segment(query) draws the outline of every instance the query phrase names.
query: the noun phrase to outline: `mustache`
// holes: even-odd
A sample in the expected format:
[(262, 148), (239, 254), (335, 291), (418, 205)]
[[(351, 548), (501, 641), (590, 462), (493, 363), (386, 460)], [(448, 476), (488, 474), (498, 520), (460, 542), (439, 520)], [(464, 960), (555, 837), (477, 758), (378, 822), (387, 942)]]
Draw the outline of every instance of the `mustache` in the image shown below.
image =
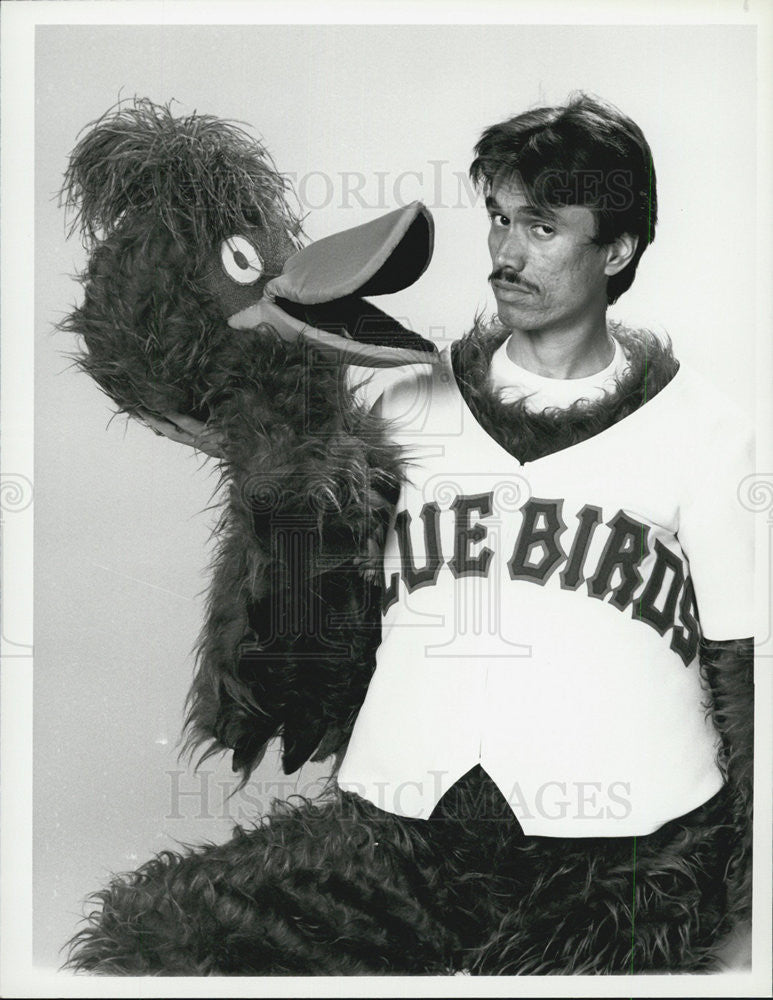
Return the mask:
[(505, 265), (494, 269), (488, 277), (488, 281), (501, 280), (522, 288), (532, 291), (537, 291), (536, 287), (528, 282), (523, 280), (517, 271), (511, 267)]

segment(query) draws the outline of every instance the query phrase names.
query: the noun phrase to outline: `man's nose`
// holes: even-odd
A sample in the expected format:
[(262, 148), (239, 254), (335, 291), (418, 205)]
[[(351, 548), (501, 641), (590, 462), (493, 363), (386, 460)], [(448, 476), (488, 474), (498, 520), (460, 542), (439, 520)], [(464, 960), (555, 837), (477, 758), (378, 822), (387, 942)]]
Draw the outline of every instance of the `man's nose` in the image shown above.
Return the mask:
[(518, 272), (524, 269), (526, 257), (526, 249), (521, 235), (514, 229), (509, 229), (504, 231), (496, 247), (493, 262), (496, 267), (509, 266)]

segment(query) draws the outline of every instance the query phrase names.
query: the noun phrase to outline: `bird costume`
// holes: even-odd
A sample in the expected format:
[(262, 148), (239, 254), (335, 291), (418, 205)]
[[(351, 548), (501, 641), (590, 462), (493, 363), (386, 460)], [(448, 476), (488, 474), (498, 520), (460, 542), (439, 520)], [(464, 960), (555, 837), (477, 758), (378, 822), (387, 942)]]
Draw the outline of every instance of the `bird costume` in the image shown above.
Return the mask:
[[(224, 499), (207, 608), (187, 714), (188, 747), (230, 753), (245, 782), (273, 739), (281, 738), (284, 771), (330, 757), (336, 778), (316, 800), (280, 804), (222, 845), (163, 852), (95, 894), (96, 906), (71, 943), (70, 967), (105, 974), (226, 975), (619, 973), (710, 970), (722, 938), (750, 909), (752, 738), (752, 646), (740, 618), (719, 623), (708, 640), (699, 629), (700, 602), (714, 599), (680, 553), (675, 530), (652, 532), (653, 512), (601, 507), (588, 482), (584, 507), (563, 508), (560, 493), (528, 483), (528, 467), (558, 466), (664, 413), (677, 391), (696, 392), (668, 347), (645, 331), (612, 330), (627, 365), (601, 399), (533, 412), (523, 402), (507, 402), (488, 380), (491, 363), (508, 332), (479, 324), (443, 355), (364, 298), (405, 288), (424, 272), (432, 252), (432, 217), (418, 203), (300, 249), (300, 225), (267, 151), (233, 124), (203, 115), (175, 118), (167, 108), (136, 100), (92, 124), (72, 154), (63, 189), (89, 251), (82, 301), (63, 326), (83, 339), (79, 364), (126, 414), (181, 412), (209, 422), (221, 437)], [(602, 676), (587, 643), (574, 651), (584, 662), (528, 685), (508, 735), (492, 691), (528, 646), (540, 602), (583, 602), (608, 628), (636, 628), (646, 650), (641, 663), (620, 662), (615, 684), (635, 683), (646, 702), (637, 723), (651, 750), (689, 701), (677, 754), (701, 743), (666, 803), (655, 794), (675, 760), (650, 770), (646, 814), (616, 828), (613, 821), (576, 828), (529, 820), (532, 779), (571, 776), (572, 739), (578, 747)], [(447, 614), (482, 591), (529, 593), (521, 623), (489, 662), (491, 685), (469, 680), (476, 635), (438, 632), (439, 655), (424, 635), (412, 655), (395, 614), (432, 615), (441, 581)], [(436, 473), (461, 479), (429, 502), (405, 500), (428, 469), (421, 447), (454, 440), (460, 448), (498, 461), (496, 473), (527, 484), (522, 497), (500, 497), (480, 467), (474, 490), (465, 486), (463, 460)], [(664, 651), (682, 672), (665, 696), (643, 671), (648, 651)], [(570, 729), (551, 730), (551, 712), (570, 720), (573, 701), (579, 710)], [(619, 736), (627, 725), (611, 711), (605, 719)], [(636, 732), (624, 752), (637, 760)], [(566, 626), (564, 653), (578, 635)], [(721, 409), (705, 440), (728, 415)], [(510, 793), (515, 776), (525, 800)], [(654, 718), (661, 703), (674, 715)]]

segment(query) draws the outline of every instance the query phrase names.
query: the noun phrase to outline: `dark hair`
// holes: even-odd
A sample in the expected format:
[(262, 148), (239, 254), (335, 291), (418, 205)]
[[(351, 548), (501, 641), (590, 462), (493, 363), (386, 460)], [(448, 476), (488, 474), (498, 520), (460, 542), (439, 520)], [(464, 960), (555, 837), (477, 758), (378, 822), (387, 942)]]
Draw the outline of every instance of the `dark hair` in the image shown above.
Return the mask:
[(584, 205), (594, 211), (597, 221), (596, 243), (603, 247), (624, 233), (638, 236), (638, 244), (632, 260), (621, 272), (608, 278), (607, 300), (611, 304), (632, 285), (640, 256), (653, 240), (657, 216), (656, 178), (651, 151), (640, 128), (614, 106), (579, 93), (565, 105), (532, 110), (487, 128), (475, 148), (476, 155), (470, 167), (470, 176), (474, 184), (489, 193), (496, 181), (517, 177), (533, 204), (547, 206)]

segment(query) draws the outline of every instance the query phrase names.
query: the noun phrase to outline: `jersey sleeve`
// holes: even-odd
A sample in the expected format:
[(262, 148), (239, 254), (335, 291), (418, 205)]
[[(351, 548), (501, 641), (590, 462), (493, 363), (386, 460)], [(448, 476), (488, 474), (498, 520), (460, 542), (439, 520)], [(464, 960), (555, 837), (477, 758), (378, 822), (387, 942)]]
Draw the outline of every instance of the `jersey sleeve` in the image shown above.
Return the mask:
[(352, 392), (357, 403), (367, 409), (380, 414), (382, 401), (402, 391), (417, 392), (417, 387), (432, 370), (432, 364), (411, 364), (380, 368), (372, 368), (354, 365), (348, 365), (345, 374), (346, 384)]
[(702, 633), (705, 639), (724, 640), (751, 637), (754, 631), (754, 513), (741, 502), (744, 480), (754, 473), (754, 439), (752, 431), (732, 412), (723, 410), (716, 414), (706, 432), (706, 445), (685, 458), (687, 500), (680, 506), (679, 541), (688, 559), (695, 593)]

